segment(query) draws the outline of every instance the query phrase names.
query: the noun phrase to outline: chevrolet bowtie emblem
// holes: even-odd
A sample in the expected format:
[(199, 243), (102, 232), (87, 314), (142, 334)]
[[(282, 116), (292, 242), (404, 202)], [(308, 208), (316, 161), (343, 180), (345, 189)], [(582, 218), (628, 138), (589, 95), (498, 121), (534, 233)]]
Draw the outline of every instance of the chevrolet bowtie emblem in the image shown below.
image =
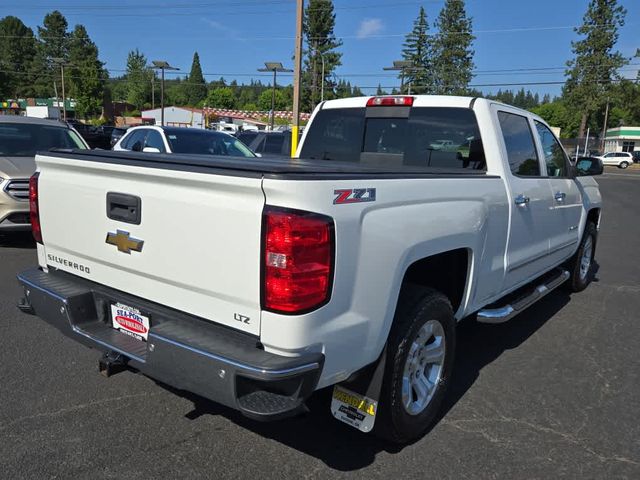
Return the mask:
[(141, 252), (143, 247), (144, 241), (140, 240), (130, 237), (129, 232), (119, 230), (115, 233), (108, 232), (106, 239), (107, 244), (116, 246), (120, 252), (130, 254), (132, 251)]

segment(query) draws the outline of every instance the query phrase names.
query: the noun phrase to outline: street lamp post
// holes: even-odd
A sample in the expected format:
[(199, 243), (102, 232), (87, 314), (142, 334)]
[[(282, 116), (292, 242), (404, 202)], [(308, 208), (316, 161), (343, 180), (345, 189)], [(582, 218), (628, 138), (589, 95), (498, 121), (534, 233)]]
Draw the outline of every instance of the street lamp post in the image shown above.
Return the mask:
[(271, 114), (271, 129), (273, 132), (275, 120), (275, 100), (277, 84), (277, 72), (293, 72), (293, 70), (285, 68), (282, 63), (278, 62), (265, 62), (265, 68), (258, 69), (259, 72), (273, 72), (273, 86), (272, 91)]
[(165, 70), (177, 71), (180, 68), (173, 67), (166, 61), (156, 60), (152, 62), (152, 69), (161, 70), (161, 126), (164, 126), (164, 107), (165, 109), (164, 100), (164, 92), (165, 74)]
[[(402, 95), (404, 88), (404, 81), (407, 70), (412, 70), (414, 66), (412, 61), (399, 60), (393, 62), (393, 67), (384, 67), (383, 70), (388, 71), (401, 71), (401, 83), (400, 92)], [(408, 94), (411, 95), (411, 82), (409, 82), (408, 89)]]

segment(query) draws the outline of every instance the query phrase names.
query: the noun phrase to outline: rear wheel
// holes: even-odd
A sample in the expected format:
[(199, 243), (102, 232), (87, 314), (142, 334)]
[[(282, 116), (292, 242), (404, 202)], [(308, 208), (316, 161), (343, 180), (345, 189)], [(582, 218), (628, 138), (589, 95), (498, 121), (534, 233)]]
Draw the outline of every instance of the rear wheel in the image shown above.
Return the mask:
[(413, 285), (405, 285), (399, 300), (393, 327), (390, 333), (387, 348), (387, 360), (383, 385), (379, 405), (379, 410), (374, 431), (377, 435), (391, 441), (403, 443), (419, 438), (432, 424), (437, 416), (449, 383), (454, 360), (456, 327), (451, 305), (446, 296), (432, 289)]
[(596, 227), (593, 223), (589, 222), (586, 226), (584, 234), (580, 245), (574, 257), (573, 256), (568, 265), (569, 269), (570, 277), (567, 283), (568, 288), (574, 292), (578, 292), (584, 290), (591, 282), (593, 278), (593, 267), (597, 237), (597, 231)]
[(619, 166), (622, 169), (626, 169), (629, 165), (629, 163), (625, 161), (624, 161), (620, 163)]

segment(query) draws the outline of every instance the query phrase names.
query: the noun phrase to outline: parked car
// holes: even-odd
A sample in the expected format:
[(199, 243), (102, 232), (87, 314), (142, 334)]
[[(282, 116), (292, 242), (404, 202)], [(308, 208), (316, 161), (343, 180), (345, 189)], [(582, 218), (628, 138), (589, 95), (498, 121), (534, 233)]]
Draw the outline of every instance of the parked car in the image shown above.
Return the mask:
[(114, 127), (112, 131), (111, 130), (110, 143), (110, 148), (114, 148), (113, 147), (124, 135), (129, 127)]
[[(55, 152), (38, 156), (31, 215), (37, 235), (39, 267), (19, 273), (25, 292), (20, 308), (36, 314), (77, 341), (104, 352), (99, 368), (108, 375), (128, 366), (171, 386), (212, 399), (255, 419), (274, 420), (305, 411), (304, 402), (316, 389), (333, 386), (331, 413), (340, 421), (399, 443), (418, 439), (438, 417), (448, 387), (456, 381), (455, 356), (468, 354), (463, 348), (456, 353), (457, 322), (472, 316), (485, 323), (504, 323), (562, 284), (573, 293), (585, 289), (592, 280), (602, 202), (597, 182), (590, 176), (602, 173), (601, 163), (583, 159), (575, 169), (549, 126), (537, 115), (485, 99), (448, 96), (386, 96), (326, 101), (317, 107), (301, 141), (298, 162), (269, 158), (238, 160), (217, 156), (176, 155), (175, 161), (160, 165), (156, 158), (127, 152)], [(434, 150), (429, 145), (438, 139), (468, 139), (468, 149), (453, 151)], [(168, 148), (173, 136), (191, 130), (166, 130)], [(69, 229), (69, 212), (83, 221)], [(141, 151), (147, 145), (135, 136)], [(165, 145), (155, 140), (150, 149)]]
[(272, 156), (291, 157), (291, 131), (279, 132), (269, 132), (243, 131), (237, 135), (237, 138), (247, 145), (254, 152), (264, 156)]
[(451, 140), (447, 140), (441, 139), (430, 143), (430, 147), (435, 150), (456, 150), (459, 145)]
[(77, 132), (62, 122), (31, 117), (0, 115), (0, 232), (5, 231), (27, 230), (31, 228), (29, 217), (29, 179), (36, 169), (35, 156), (37, 151), (46, 151), (52, 148), (69, 148), (88, 149), (89, 147)]
[(640, 150), (636, 150), (632, 152), (631, 152), (635, 163), (640, 163)]
[(603, 162), (604, 165), (614, 165), (622, 169), (626, 169), (630, 165), (634, 163), (634, 158), (632, 154), (628, 152), (609, 152), (599, 157)]
[(216, 155), (246, 157), (257, 157), (246, 145), (234, 137), (225, 133), (206, 130), (177, 127), (141, 126), (128, 129), (126, 134), (113, 146), (113, 151), (135, 151), (151, 153), (170, 153), (193, 154)]
[(85, 124), (76, 120), (69, 120), (67, 123), (77, 131), (91, 148), (95, 148), (108, 150), (110, 147), (111, 132), (108, 127), (101, 127)]

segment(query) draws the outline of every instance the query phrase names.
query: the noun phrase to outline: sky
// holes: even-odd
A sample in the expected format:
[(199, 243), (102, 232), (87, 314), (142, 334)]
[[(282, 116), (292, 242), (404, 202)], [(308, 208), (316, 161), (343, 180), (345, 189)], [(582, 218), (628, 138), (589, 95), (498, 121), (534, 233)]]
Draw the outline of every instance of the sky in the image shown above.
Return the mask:
[[(256, 72), (267, 61), (279, 61), (288, 67), (292, 66), (295, 30), (295, 0), (144, 0), (114, 2), (78, 0), (0, 0), (0, 15), (16, 15), (35, 31), (47, 12), (58, 8), (67, 18), (71, 28), (77, 23), (84, 24), (100, 51), (100, 56), (112, 76), (120, 76), (125, 69), (127, 53), (136, 47), (151, 60), (165, 60), (182, 70), (176, 74), (188, 74), (195, 50), (199, 54), (205, 78), (209, 81), (222, 77), (244, 83), (254, 79), (270, 83), (270, 76)], [(522, 86), (540, 94), (558, 95), (562, 86), (544, 83), (564, 81), (563, 66), (572, 57), (570, 41), (578, 39), (572, 28), (580, 24), (589, 0), (467, 0), (467, 13), (473, 20), (476, 75), (470, 84), (487, 93), (503, 89), (520, 89), (522, 83), (540, 83)], [(431, 26), (444, 4), (444, 0), (335, 0), (336, 25), (335, 34), (342, 42), (342, 66), (336, 70), (336, 75), (358, 85), (367, 93), (374, 93), (378, 83), (387, 89), (399, 86), (398, 77), (382, 69), (400, 58), (404, 37), (411, 29), (420, 7), (424, 6)], [(627, 11), (626, 24), (621, 30), (617, 48), (624, 56), (633, 57), (640, 45), (640, 0), (620, 0)], [(635, 78), (640, 64), (640, 58), (636, 58), (620, 73), (628, 78)], [(278, 83), (291, 83), (291, 77), (282, 77)]]

